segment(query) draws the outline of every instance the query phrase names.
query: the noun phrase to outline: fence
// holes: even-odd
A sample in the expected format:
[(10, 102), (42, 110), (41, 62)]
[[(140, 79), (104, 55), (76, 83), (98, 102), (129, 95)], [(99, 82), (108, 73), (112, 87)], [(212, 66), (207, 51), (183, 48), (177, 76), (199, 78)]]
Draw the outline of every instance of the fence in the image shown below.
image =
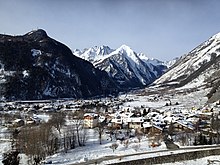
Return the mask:
[(122, 162), (114, 163), (114, 165), (149, 165), (156, 164), (171, 163), (178, 162), (186, 160), (193, 160), (209, 156), (216, 155), (220, 155), (220, 148), (212, 149), (214, 148), (200, 151), (193, 151), (182, 153), (174, 153), (171, 155), (158, 156), (150, 158), (134, 160), (129, 161), (125, 162)]

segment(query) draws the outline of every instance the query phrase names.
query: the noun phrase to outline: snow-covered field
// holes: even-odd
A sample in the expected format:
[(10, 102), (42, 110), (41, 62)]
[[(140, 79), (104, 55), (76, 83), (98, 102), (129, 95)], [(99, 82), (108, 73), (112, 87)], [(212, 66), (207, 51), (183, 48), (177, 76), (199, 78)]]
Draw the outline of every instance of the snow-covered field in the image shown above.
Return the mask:
[[(121, 156), (123, 157), (124, 155), (140, 153), (148, 151), (157, 151), (166, 149), (166, 148), (165, 144), (162, 145), (156, 148), (153, 148), (149, 147), (149, 139), (145, 138), (143, 138), (139, 144), (138, 140), (136, 138), (132, 139), (131, 138), (127, 148), (125, 144), (118, 141), (111, 142), (106, 139), (110, 139), (106, 135), (103, 139), (103, 143), (101, 146), (98, 142), (98, 140), (96, 136), (91, 132), (90, 133), (91, 137), (93, 135), (94, 139), (90, 139), (84, 147), (79, 147), (71, 151), (66, 152), (68, 153), (63, 153), (57, 154), (47, 158), (47, 162), (48, 162), (52, 161), (54, 165), (55, 164), (65, 165), (74, 164), (85, 162), (92, 160), (96, 160), (102, 162), (100, 161), (106, 158)], [(118, 148), (114, 151), (110, 148), (112, 144), (114, 144), (116, 143), (118, 144)], [(105, 163), (109, 162), (110, 164), (110, 161), (106, 161), (108, 162), (103, 162)], [(118, 161), (117, 159), (112, 162)]]

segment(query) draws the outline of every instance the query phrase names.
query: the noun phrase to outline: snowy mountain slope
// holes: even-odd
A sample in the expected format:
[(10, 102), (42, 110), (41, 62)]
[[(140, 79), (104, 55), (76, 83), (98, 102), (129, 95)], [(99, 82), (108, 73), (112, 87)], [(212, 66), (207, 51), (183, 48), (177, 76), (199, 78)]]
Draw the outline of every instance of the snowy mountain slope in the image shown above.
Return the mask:
[[(142, 61), (146, 63), (151, 70), (154, 70), (155, 67), (160, 68), (163, 70), (160, 70), (164, 73), (166, 72), (168, 68), (169, 68), (174, 64), (176, 60), (175, 59), (171, 61), (165, 61), (165, 62), (157, 60), (158, 59), (151, 58), (151, 59), (146, 56), (145, 54), (141, 53), (137, 54), (137, 55)], [(156, 76), (159, 77), (159, 75)], [(156, 72), (155, 74), (157, 74)], [(164, 71), (163, 69), (164, 68)]]
[(172, 60), (163, 62), (163, 64), (169, 68), (171, 68), (179, 59), (179, 57), (177, 57)]
[(114, 51), (114, 50), (108, 47), (109, 46), (101, 46), (99, 47), (97, 46), (87, 49), (82, 50), (84, 51), (80, 51), (79, 49), (75, 49), (73, 52), (73, 54), (79, 57), (92, 63), (93, 63), (100, 60), (101, 59), (107, 55)]
[[(214, 87), (212, 86), (218, 87), (217, 82), (219, 82), (219, 78), (220, 74), (218, 73), (220, 68), (220, 63), (219, 65), (220, 59), (220, 33), (218, 33), (197, 47), (187, 54), (181, 57), (171, 68), (171, 69), (158, 79), (154, 82), (154, 84), (161, 85), (169, 85), (174, 86), (172, 85), (180, 86), (178, 87), (183, 86), (187, 84), (191, 84), (193, 88), (194, 87), (203, 85), (210, 86)], [(209, 98), (213, 96), (210, 94)], [(212, 91), (216, 91), (216, 88), (215, 90)]]
[(113, 82), (109, 78), (107, 73), (99, 70), (92, 65), (92, 64), (73, 55), (70, 49), (63, 44), (49, 37), (45, 31), (39, 28), (38, 30), (30, 32), (22, 36), (18, 36), (0, 35), (0, 97), (8, 100), (15, 99), (23, 100), (26, 99), (39, 99), (71, 97), (72, 98), (82, 98), (100, 95), (106, 90), (117, 89)]
[(77, 56), (92, 62), (95, 67), (100, 69), (106, 71), (113, 80), (122, 88), (131, 88), (143, 86), (148, 85), (164, 73), (167, 68), (168, 67), (158, 60), (150, 59), (144, 54), (138, 54), (129, 47), (125, 45), (122, 46), (115, 50), (111, 49), (106, 46), (91, 48), (86, 50), (82, 52), (78, 51), (74, 51), (73, 54)]

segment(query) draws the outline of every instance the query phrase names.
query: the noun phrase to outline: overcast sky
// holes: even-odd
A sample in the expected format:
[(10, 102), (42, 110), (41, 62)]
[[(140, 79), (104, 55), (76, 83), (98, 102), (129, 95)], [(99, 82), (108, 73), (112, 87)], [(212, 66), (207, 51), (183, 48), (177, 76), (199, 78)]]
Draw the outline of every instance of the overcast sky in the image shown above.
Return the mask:
[(170, 60), (185, 54), (204, 41), (216, 33), (220, 32), (220, 0), (0, 0), (0, 16), (1, 20), (0, 29), (0, 33), (6, 34), (19, 35), (24, 34), (32, 30), (39, 28), (46, 30), (49, 36), (65, 44), (72, 49), (81, 49), (96, 46), (107, 45), (112, 48), (115, 49), (124, 44), (129, 46), (138, 53), (142, 52), (146, 54), (150, 57), (162, 60)]

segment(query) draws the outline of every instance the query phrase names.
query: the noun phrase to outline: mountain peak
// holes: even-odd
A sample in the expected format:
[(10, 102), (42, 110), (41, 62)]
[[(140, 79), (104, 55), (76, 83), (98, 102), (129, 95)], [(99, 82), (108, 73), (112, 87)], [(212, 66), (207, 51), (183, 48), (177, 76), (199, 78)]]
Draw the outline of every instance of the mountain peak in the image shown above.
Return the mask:
[(97, 47), (97, 55), (105, 55), (109, 54), (113, 51), (110, 47), (103, 45), (99, 47)]
[(213, 39), (220, 40), (220, 32), (218, 32), (218, 33), (212, 36), (211, 39)]
[(150, 60), (148, 56), (147, 55), (143, 53), (138, 53), (140, 54), (137, 54), (139, 58), (145, 61), (146, 61)]
[(138, 87), (150, 84), (152, 82), (164, 72), (168, 68), (162, 64), (164, 63), (153, 60), (149, 61), (149, 58), (143, 54), (139, 55), (144, 58), (141, 59), (138, 54), (134, 51), (127, 45), (124, 44), (115, 50), (111, 49), (107, 46), (103, 46), (90, 48), (80, 53), (79, 51), (72, 52), (79, 57), (91, 62), (95, 67), (107, 72), (109, 76), (113, 79), (120, 88), (129, 88)]
[(96, 46), (89, 48), (87, 48), (82, 51), (81, 51), (77, 49), (76, 48), (73, 52), (73, 54), (83, 59), (93, 63), (94, 62), (98, 61), (103, 58), (107, 55), (108, 55), (114, 51), (114, 50), (107, 46), (103, 45), (101, 46)]
[(103, 45), (98, 48), (105, 49), (110, 49), (110, 47), (105, 45)]
[(115, 53), (121, 54), (125, 54), (129, 55), (129, 56), (134, 54), (134, 51), (128, 46), (124, 44), (121, 46), (117, 49), (116, 49)]
[(38, 30), (33, 30), (25, 35), (25, 37), (35, 40), (40, 40), (48, 37), (48, 36), (45, 30), (41, 29), (36, 29)]
[(47, 34), (45, 30), (41, 29), (36, 29), (38, 30), (33, 30), (30, 32), (26, 34), (29, 35), (34, 35), (32, 34), (38, 35), (47, 36)]
[(129, 50), (132, 50), (130, 47), (124, 44), (122, 45), (117, 49)]

